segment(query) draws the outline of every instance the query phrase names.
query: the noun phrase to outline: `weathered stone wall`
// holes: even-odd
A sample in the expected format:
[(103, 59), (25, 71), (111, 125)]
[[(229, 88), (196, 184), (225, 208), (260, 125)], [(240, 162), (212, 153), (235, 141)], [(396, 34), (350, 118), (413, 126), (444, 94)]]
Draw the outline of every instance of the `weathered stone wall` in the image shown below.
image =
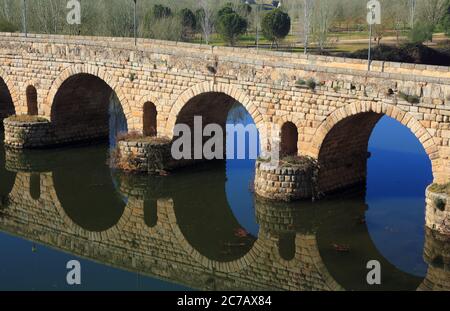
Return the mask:
[(295, 257), (289, 261), (280, 259), (278, 244), (279, 237), (276, 231), (261, 229), (257, 240), (250, 251), (240, 259), (229, 262), (217, 262), (204, 256), (192, 247), (184, 237), (178, 226), (171, 199), (157, 199), (157, 224), (150, 228), (144, 222), (144, 200), (142, 195), (128, 190), (128, 204), (121, 219), (114, 227), (102, 232), (90, 232), (78, 226), (65, 214), (53, 185), (52, 173), (40, 173), (40, 199), (34, 199), (30, 193), (32, 173), (18, 173), (15, 183), (0, 217), (0, 230), (40, 243), (86, 258), (92, 259), (119, 268), (161, 278), (197, 289), (218, 290), (341, 290), (340, 286), (331, 278), (323, 264), (319, 261), (320, 257), (314, 235), (301, 233), (295, 234)]
[(0, 121), (1, 121), (5, 118), (13, 114), (14, 114), (14, 106), (11, 95), (10, 91), (4, 81), (0, 76)]
[(434, 291), (450, 291), (450, 237), (448, 235), (443, 235), (433, 230), (427, 229), (426, 234), (424, 250), (424, 259), (429, 266), (427, 273), (427, 277), (421, 285), (420, 284), (419, 290)]
[[(329, 153), (323, 143), (334, 126), (345, 119), (361, 113), (375, 112), (395, 118), (410, 129), (420, 141), (432, 161), (435, 182), (444, 183), (450, 179), (450, 104), (447, 98), (450, 93), (450, 67), (428, 66), (374, 61), (371, 72), (366, 71), (366, 61), (358, 60), (267, 51), (260, 51), (256, 54), (242, 49), (149, 40), (140, 40), (136, 49), (129, 39), (33, 35), (25, 38), (18, 34), (5, 34), (0, 35), (0, 75), (9, 89), (17, 114), (26, 113), (26, 87), (31, 84), (37, 89), (39, 114), (53, 119), (54, 104), (58, 102), (58, 91), (64, 88), (64, 82), (72, 77), (87, 74), (100, 78), (117, 94), (127, 119), (129, 130), (143, 132), (143, 104), (149, 101), (156, 105), (157, 111), (158, 135), (171, 137), (180, 113), (190, 100), (202, 94), (222, 93), (242, 103), (253, 117), (261, 133), (261, 143), (263, 151), (271, 148), (271, 139), (286, 121), (293, 122), (298, 128), (299, 154), (309, 155), (319, 159), (321, 153)], [(297, 87), (296, 80), (314, 78), (318, 84), (314, 90)], [(407, 102), (398, 96), (399, 92), (420, 96), (420, 102), (416, 104)], [(211, 99), (205, 100), (205, 105), (215, 106), (220, 104)], [(99, 98), (91, 93), (90, 98)], [(63, 115), (67, 107), (60, 110)]]
[[(166, 280), (198, 289), (221, 290), (343, 290), (342, 286), (337, 283), (329, 273), (320, 253), (316, 235), (317, 225), (316, 220), (306, 224), (303, 217), (298, 217), (300, 211), (295, 205), (288, 208), (283, 204), (275, 206), (264, 201), (255, 201), (255, 210), (260, 229), (257, 240), (250, 251), (241, 258), (230, 262), (219, 262), (207, 258), (190, 245), (180, 229), (172, 200), (165, 198), (157, 199), (157, 220), (155, 225), (149, 226), (144, 221), (145, 192), (153, 190), (121, 182), (121, 190), (128, 200), (127, 206), (120, 220), (113, 227), (101, 232), (94, 232), (83, 229), (69, 218), (59, 200), (54, 185), (52, 173), (42, 173), (38, 175), (39, 186), (38, 194), (32, 194), (33, 182), (37, 174), (18, 172), (13, 188), (1, 207), (0, 216), (0, 230), (86, 258), (119, 268)], [(448, 290), (449, 236), (440, 235), (427, 229), (425, 243), (424, 258), (430, 265), (427, 276), (419, 289), (424, 290)], [(290, 235), (294, 237), (292, 241), (293, 255), (289, 260), (282, 257), (283, 249), (282, 239)]]
[(450, 210), (449, 195), (445, 193), (436, 193), (430, 190), (429, 186), (426, 191), (426, 226), (433, 230), (447, 234), (450, 234)]
[(286, 201), (291, 201), (310, 198), (314, 195), (315, 186), (313, 179), (314, 171), (315, 167), (311, 164), (304, 167), (290, 167), (284, 166), (274, 167), (270, 163), (266, 163), (258, 160), (256, 164), (255, 183), (255, 193), (262, 197), (268, 199)]
[(55, 138), (53, 125), (49, 122), (21, 122), (4, 119), (5, 141), (5, 145), (11, 148), (19, 149), (28, 148), (40, 148), (49, 146), (55, 143)]
[(167, 140), (154, 140), (150, 138), (146, 138), (153, 141), (119, 141), (113, 155), (112, 164), (113, 166), (126, 171), (141, 172), (145, 173), (158, 174), (171, 169), (176, 165), (172, 158), (171, 153), (171, 141)]

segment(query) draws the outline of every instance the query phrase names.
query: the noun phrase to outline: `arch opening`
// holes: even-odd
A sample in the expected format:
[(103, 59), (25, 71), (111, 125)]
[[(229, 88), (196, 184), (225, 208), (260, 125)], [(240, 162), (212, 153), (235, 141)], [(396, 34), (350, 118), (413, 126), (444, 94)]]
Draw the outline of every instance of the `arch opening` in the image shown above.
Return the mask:
[[(254, 121), (252, 117), (243, 104), (233, 97), (222, 92), (211, 91), (196, 95), (186, 102), (177, 115), (175, 125), (186, 125), (192, 134), (191, 139), (192, 162), (203, 161), (211, 162), (211, 160), (220, 159), (215, 163), (210, 163), (195, 168), (199, 173), (186, 175), (192, 178), (192, 182), (186, 183), (193, 186), (197, 185), (195, 190), (185, 186), (180, 187), (183, 191), (177, 190), (178, 196), (173, 195), (176, 218), (181, 231), (190, 245), (204, 257), (215, 262), (230, 262), (241, 259), (252, 249), (258, 229), (257, 225), (253, 224), (254, 217), (246, 217), (253, 211), (253, 202), (248, 179), (253, 179), (255, 167), (254, 162), (259, 151), (259, 134)], [(217, 157), (220, 153), (222, 157), (207, 158), (204, 153), (200, 160), (194, 153), (197, 141), (205, 147), (211, 138), (220, 138), (221, 145), (215, 145), (213, 150)], [(213, 124), (218, 126), (221, 130), (211, 134), (206, 134), (208, 127)], [(198, 196), (193, 196), (193, 191), (202, 191)], [(198, 131), (202, 131), (202, 139), (198, 140)], [(183, 199), (177, 199), (182, 192), (186, 194)], [(201, 185), (208, 184), (207, 192)], [(176, 131), (174, 131), (174, 140), (178, 139)], [(217, 147), (221, 148), (220, 152), (215, 152)], [(243, 194), (243, 189), (249, 193)]]
[(89, 232), (104, 232), (116, 226), (123, 216), (126, 206), (126, 202), (121, 194), (118, 190), (111, 176), (111, 171), (107, 163), (108, 154), (103, 146), (88, 146), (88, 147), (57, 150), (49, 154), (46, 159), (46, 163), (51, 163), (51, 169), (53, 176), (53, 181), (56, 195), (64, 213), (71, 221), (75, 225)]
[(7, 117), (15, 114), (15, 109), (12, 97), (7, 85), (4, 80), (0, 77), (0, 120), (2, 120)]
[(29, 85), (26, 89), (27, 112), (28, 115), (38, 115), (38, 96), (37, 91), (35, 87), (31, 85)]
[[(220, 141), (223, 145), (214, 144), (212, 150), (215, 154), (214, 158), (218, 158), (221, 152), (220, 159), (229, 159), (254, 157), (256, 159), (259, 148), (259, 132), (253, 120), (244, 105), (231, 96), (221, 92), (206, 92), (193, 97), (182, 108), (176, 118), (175, 126), (183, 124), (187, 126), (192, 134), (191, 139), (191, 146), (192, 158), (197, 160), (206, 158), (205, 156), (195, 152), (196, 143), (199, 143), (197, 137), (202, 136), (202, 146), (214, 136), (216, 142)], [(208, 129), (213, 124), (218, 125), (222, 131), (213, 130), (211, 134)], [(227, 135), (228, 125), (231, 125), (233, 130), (233, 137)], [(234, 152), (227, 153), (227, 148), (233, 148)], [(243, 142), (237, 145), (232, 142)], [(180, 137), (175, 134), (174, 139)], [(239, 150), (235, 150), (242, 147), (246, 147)], [(249, 123), (247, 118), (252, 119)], [(201, 135), (198, 131), (202, 131)], [(220, 148), (219, 152), (216, 148)]]
[(296, 233), (294, 232), (285, 232), (280, 234), (278, 241), (278, 248), (280, 257), (285, 260), (289, 261), (294, 259), (295, 258), (296, 250), (296, 242), (295, 244)]
[[(166, 185), (166, 189), (178, 189), (170, 192), (173, 200), (176, 221), (184, 238), (194, 250), (209, 260), (226, 263), (241, 259), (251, 250), (257, 238), (242, 225), (240, 215), (236, 215), (230, 207), (225, 189), (226, 175), (222, 167), (213, 162), (201, 169), (187, 170), (183, 175), (173, 179), (170, 185)], [(207, 190), (200, 185), (208, 185)]]
[(32, 173), (30, 177), (30, 193), (31, 197), (35, 200), (39, 200), (39, 199), (41, 195), (41, 186), (40, 182), (41, 182), (40, 174), (38, 173)]
[(62, 83), (54, 98), (51, 110), (51, 119), (54, 126), (56, 137), (61, 142), (107, 141), (108, 137), (113, 145), (115, 138), (120, 132), (126, 132), (128, 128), (126, 118), (121, 104), (116, 93), (105, 81), (94, 75), (84, 73), (80, 73), (70, 77)]
[(344, 188), (349, 188), (356, 186), (365, 185), (367, 173), (367, 160), (369, 156), (368, 147), (370, 137), (375, 126), (383, 115), (375, 112), (364, 112), (346, 118), (337, 123), (327, 134), (321, 146), (318, 158), (319, 169), (318, 188), (321, 193), (331, 193)]
[(294, 156), (298, 154), (298, 131), (297, 127), (294, 123), (290, 122), (285, 122), (287, 123), (284, 123), (281, 129), (281, 141), (280, 152), (282, 157), (287, 156)]
[(144, 136), (150, 136), (152, 137), (157, 136), (157, 110), (155, 105), (151, 102), (146, 102), (143, 107), (143, 132)]
[[(321, 146), (319, 157), (320, 172), (319, 177), (319, 186), (322, 192), (332, 192), (337, 190), (341, 193), (361, 193), (361, 201), (370, 207), (358, 216), (354, 216), (352, 221), (362, 227), (366, 225), (367, 237), (380, 254), (397, 269), (413, 276), (421, 277), (425, 276), (426, 266), (423, 261), (423, 245), (425, 221), (424, 211), (425, 205), (425, 189), (433, 180), (433, 164), (429, 149), (425, 149), (424, 138), (428, 135), (425, 129), (411, 130), (411, 124), (420, 124), (406, 115), (401, 122), (396, 119), (391, 118), (389, 113), (362, 112), (345, 118), (333, 126), (326, 136)], [(341, 191), (345, 188), (350, 188), (351, 192)], [(335, 233), (330, 239), (337, 239)]]
[(158, 220), (157, 200), (146, 199), (145, 201), (144, 199), (144, 223), (150, 228), (156, 227)]

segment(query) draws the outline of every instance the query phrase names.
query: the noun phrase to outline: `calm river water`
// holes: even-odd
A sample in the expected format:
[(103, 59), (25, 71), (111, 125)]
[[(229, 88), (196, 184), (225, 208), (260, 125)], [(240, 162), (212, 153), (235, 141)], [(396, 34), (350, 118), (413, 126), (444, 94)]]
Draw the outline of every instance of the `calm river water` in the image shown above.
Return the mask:
[[(254, 161), (246, 160), (212, 164), (183, 171), (168, 177), (125, 176), (110, 169), (107, 164), (107, 146), (101, 146), (32, 152), (23, 156), (7, 153), (2, 146), (0, 154), (0, 189), (2, 200), (0, 211), (0, 290), (162, 290), (219, 289), (315, 289), (332, 283), (346, 289), (368, 289), (416, 290), (427, 275), (427, 266), (423, 258), (426, 233), (424, 225), (425, 201), (425, 187), (432, 182), (430, 162), (411, 132), (386, 117), (377, 125), (370, 142), (371, 157), (368, 162), (367, 191), (317, 202), (299, 202), (291, 204), (274, 204), (255, 200), (251, 186), (254, 173)], [(66, 282), (66, 263), (73, 258), (80, 261), (82, 269), (82, 284), (70, 287)], [(382, 285), (370, 287), (366, 281), (368, 260), (377, 260), (381, 263)], [(211, 268), (210, 261), (221, 263), (239, 262), (242, 266), (228, 272), (220, 265)], [(278, 245), (278, 252), (269, 249), (272, 242)], [(126, 211), (135, 203), (131, 215)], [(172, 204), (166, 211), (163, 202)], [(279, 280), (271, 276), (274, 271)], [(255, 255), (244, 257), (253, 251)]]

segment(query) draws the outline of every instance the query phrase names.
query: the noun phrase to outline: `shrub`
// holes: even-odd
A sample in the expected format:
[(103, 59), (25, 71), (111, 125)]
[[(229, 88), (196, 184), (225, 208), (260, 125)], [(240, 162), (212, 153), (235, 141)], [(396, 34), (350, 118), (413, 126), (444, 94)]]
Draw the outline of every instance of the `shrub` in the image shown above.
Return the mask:
[(145, 22), (144, 35), (148, 37), (156, 39), (174, 41), (178, 41), (182, 39), (183, 29), (180, 17), (179, 15), (158, 19), (146, 18)]
[(296, 85), (300, 86), (304, 86), (306, 85), (306, 81), (302, 79), (298, 79), (297, 81), (296, 79)]
[(190, 32), (194, 31), (196, 29), (197, 25), (197, 18), (195, 14), (189, 9), (185, 8), (180, 11), (180, 16), (182, 28), (182, 33), (183, 39), (189, 38), (188, 37)]
[[(435, 49), (422, 44), (409, 43), (398, 46), (393, 46), (381, 45), (373, 48), (372, 53), (373, 60), (396, 62), (412, 63), (447, 66), (450, 62), (450, 51), (443, 48)], [(350, 53), (341, 53), (340, 56), (352, 58), (366, 59), (368, 51), (367, 48)]]
[(412, 104), (416, 104), (420, 103), (420, 97), (416, 95), (410, 95), (403, 92), (399, 92), (399, 97), (404, 100)]
[(130, 131), (132, 132), (125, 132), (117, 134), (116, 139), (119, 143), (120, 141), (135, 142), (139, 142), (152, 143), (159, 144), (170, 143), (170, 141), (168, 138), (149, 136), (144, 136), (144, 135), (140, 133), (135, 131)]
[(156, 19), (168, 18), (168, 17), (172, 16), (172, 12), (170, 8), (163, 5), (157, 4), (155, 5), (154, 5), (152, 13), (153, 17)]
[(8, 21), (4, 19), (0, 19), (0, 31), (3, 32), (15, 32), (19, 30), (19, 28), (15, 25)]
[(431, 41), (433, 36), (433, 26), (432, 26), (425, 24), (416, 24), (411, 30), (408, 35), (408, 38), (411, 43), (418, 44), (422, 44), (422, 43), (427, 41)]
[(306, 81), (306, 85), (310, 90), (314, 90), (316, 88), (317, 84), (313, 78), (311, 78)]

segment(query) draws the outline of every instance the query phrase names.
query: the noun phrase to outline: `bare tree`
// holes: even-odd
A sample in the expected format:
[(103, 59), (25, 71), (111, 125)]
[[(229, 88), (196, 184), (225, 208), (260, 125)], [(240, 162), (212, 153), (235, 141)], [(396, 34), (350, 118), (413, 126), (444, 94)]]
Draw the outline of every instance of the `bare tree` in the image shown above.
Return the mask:
[(332, 0), (315, 0), (315, 5), (313, 17), (313, 29), (312, 33), (314, 38), (317, 43), (319, 49), (322, 53), (324, 51), (329, 37), (329, 32), (333, 22), (336, 16), (336, 2)]
[(445, 14), (447, 10), (448, 0), (422, 0), (420, 3), (420, 12), (422, 13), (422, 17), (426, 24), (430, 25), (430, 26), (434, 27), (440, 22), (442, 18)]
[(408, 0), (409, 7), (410, 23), (410, 28), (414, 28), (416, 12), (417, 0)]
[(309, 43), (311, 28), (311, 24), (313, 15), (314, 5), (314, 0), (304, 0), (303, 8), (304, 10), (304, 53), (307, 54), (308, 52)]
[(199, 6), (202, 11), (200, 15), (200, 24), (206, 44), (209, 44), (209, 40), (214, 28), (214, 20), (213, 22), (214, 13), (212, 5), (210, 0), (200, 0), (199, 2)]

